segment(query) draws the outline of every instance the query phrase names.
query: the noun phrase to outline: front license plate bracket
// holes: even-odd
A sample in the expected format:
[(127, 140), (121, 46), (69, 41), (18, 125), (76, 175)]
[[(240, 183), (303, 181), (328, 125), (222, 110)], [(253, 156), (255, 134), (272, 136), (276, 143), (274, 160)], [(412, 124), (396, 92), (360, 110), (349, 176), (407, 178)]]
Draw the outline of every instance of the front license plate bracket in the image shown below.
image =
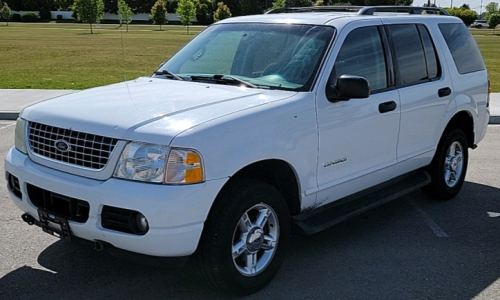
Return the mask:
[(52, 235), (57, 236), (64, 240), (68, 242), (72, 242), (72, 234), (69, 225), (68, 220), (64, 218), (50, 213), (44, 210), (38, 209), (38, 213), (40, 225), (43, 231)]

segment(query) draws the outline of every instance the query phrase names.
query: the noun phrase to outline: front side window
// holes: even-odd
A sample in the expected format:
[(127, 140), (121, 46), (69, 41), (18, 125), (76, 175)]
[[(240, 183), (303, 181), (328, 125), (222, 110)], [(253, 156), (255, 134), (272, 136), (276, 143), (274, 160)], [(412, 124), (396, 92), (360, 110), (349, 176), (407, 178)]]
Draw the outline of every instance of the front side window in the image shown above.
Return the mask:
[(190, 42), (178, 52), (161, 68), (157, 74), (164, 70), (177, 75), (187, 80), (208, 80), (215, 76), (215, 83), (225, 83), (222, 79), (231, 77), (239, 79), (261, 88), (267, 88), (305, 91), (309, 90), (314, 82), (318, 71), (335, 32), (334, 27), (324, 26), (289, 24), (262, 24), (220, 24), (209, 27)]
[(387, 72), (384, 52), (379, 32), (377, 27), (365, 27), (358, 28), (349, 33), (342, 46), (336, 59), (334, 68), (336, 79), (342, 75), (352, 75), (361, 76), (367, 79), (370, 85), (371, 91), (387, 88)]

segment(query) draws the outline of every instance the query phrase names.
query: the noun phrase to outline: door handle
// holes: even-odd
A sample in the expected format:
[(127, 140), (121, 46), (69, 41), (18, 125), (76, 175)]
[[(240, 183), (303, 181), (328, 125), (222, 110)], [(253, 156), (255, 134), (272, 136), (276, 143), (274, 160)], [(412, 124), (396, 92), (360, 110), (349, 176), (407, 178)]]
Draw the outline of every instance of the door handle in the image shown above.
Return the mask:
[(438, 96), (440, 97), (444, 97), (450, 95), (452, 91), (449, 87), (444, 87), (446, 88), (442, 88), (438, 90)]
[(392, 111), (396, 109), (397, 105), (395, 101), (391, 101), (387, 102), (379, 104), (379, 112), (382, 113), (388, 112)]

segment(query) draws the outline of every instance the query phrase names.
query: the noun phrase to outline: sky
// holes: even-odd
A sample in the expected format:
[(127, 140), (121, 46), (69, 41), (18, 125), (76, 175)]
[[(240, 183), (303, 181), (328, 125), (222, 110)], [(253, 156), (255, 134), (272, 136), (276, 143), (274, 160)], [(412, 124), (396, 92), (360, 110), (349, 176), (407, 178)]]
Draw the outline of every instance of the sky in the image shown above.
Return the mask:
[[(479, 15), (480, 11), (481, 11), (484, 12), (484, 8), (487, 4), (491, 2), (495, 2), (500, 3), (500, 0), (483, 0), (482, 3), (482, 9), (480, 10), (481, 2), (481, 0), (431, 0), (431, 3), (435, 3), (438, 7), (450, 7), (450, 6), (452, 2), (453, 7), (459, 7), (465, 3), (465, 4), (469, 4), (470, 8), (477, 11)], [(412, 5), (416, 5), (421, 6), (425, 3), (427, 3), (427, 1), (423, 0), (414, 0)]]

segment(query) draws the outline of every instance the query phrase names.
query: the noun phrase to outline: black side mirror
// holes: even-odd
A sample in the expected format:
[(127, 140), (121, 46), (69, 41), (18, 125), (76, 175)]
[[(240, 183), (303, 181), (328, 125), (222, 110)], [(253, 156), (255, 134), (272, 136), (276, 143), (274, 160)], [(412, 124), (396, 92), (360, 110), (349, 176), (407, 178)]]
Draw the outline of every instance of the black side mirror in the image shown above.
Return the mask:
[(328, 100), (332, 102), (343, 101), (347, 101), (353, 98), (368, 98), (370, 94), (370, 89), (368, 81), (363, 77), (351, 75), (341, 75), (338, 79), (335, 85), (329, 84), (326, 87), (326, 96)]

